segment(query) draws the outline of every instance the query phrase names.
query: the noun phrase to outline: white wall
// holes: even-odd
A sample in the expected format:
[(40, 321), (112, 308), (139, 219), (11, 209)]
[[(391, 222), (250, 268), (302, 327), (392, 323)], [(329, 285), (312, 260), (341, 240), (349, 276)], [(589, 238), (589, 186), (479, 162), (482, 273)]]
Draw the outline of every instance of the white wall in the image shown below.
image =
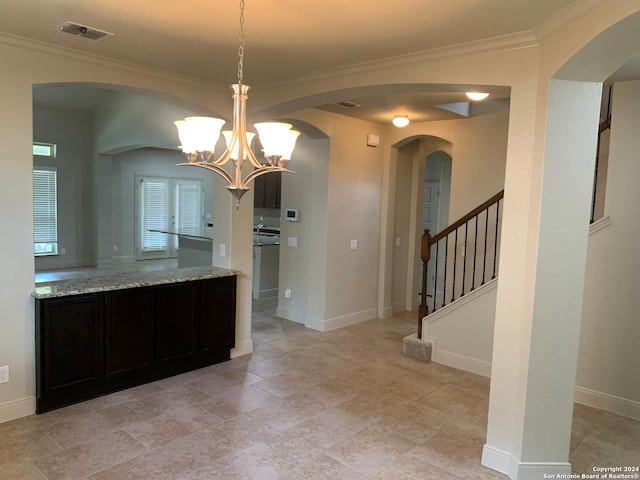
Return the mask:
[(589, 244), (580, 347), (577, 400), (624, 414), (640, 418), (640, 357), (638, 353), (638, 341), (640, 337), (640, 326), (637, 301), (640, 296), (640, 218), (638, 214), (640, 191), (637, 180), (640, 176), (640, 164), (638, 160), (640, 141), (637, 130), (640, 123), (640, 81), (616, 83), (614, 89), (605, 211), (611, 222), (609, 226), (591, 235)]
[(454, 303), (434, 313), (423, 320), (423, 336), (432, 343), (432, 360), (438, 363), (489, 377), (491, 373), (491, 364), (495, 317), (497, 279), (468, 294)]

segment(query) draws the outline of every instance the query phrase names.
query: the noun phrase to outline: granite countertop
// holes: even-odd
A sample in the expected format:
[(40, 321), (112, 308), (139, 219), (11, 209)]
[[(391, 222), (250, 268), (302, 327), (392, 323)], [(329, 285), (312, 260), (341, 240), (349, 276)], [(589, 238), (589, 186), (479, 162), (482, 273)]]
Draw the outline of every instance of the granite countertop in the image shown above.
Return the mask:
[(35, 299), (42, 299), (108, 291), (190, 281), (239, 275), (238, 271), (209, 266), (194, 267), (145, 272), (121, 272), (97, 276), (88, 276), (71, 279), (38, 283), (32, 295)]

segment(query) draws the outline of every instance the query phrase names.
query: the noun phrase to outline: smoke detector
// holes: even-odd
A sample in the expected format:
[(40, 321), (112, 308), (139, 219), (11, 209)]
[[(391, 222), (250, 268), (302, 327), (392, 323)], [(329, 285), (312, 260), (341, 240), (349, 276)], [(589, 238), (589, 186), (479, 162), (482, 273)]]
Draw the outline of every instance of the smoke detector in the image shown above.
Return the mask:
[(57, 27), (60, 31), (92, 40), (100, 40), (114, 35), (115, 34), (106, 31), (69, 21), (67, 21)]

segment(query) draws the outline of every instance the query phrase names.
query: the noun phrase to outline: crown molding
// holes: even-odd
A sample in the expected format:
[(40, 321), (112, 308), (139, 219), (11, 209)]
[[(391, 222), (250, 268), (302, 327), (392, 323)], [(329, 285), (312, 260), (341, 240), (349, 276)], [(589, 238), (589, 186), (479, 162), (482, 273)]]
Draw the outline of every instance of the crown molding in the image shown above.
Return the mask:
[(556, 14), (545, 21), (538, 26), (534, 28), (533, 32), (541, 44), (553, 37), (563, 29), (571, 22), (588, 15), (601, 8), (605, 8), (607, 4), (615, 3), (607, 0), (582, 0), (572, 3), (561, 10)]
[(406, 66), (444, 60), (451, 60), (473, 56), (486, 55), (512, 50), (528, 48), (538, 46), (539, 42), (531, 30), (494, 37), (483, 40), (468, 42), (451, 46), (411, 53), (379, 60), (370, 61), (337, 68), (324, 70), (306, 75), (300, 75), (291, 80), (279, 81), (261, 85), (261, 89), (278, 88), (299, 83), (316, 81), (338, 76), (345, 76), (382, 70), (395, 69)]
[(0, 32), (0, 46), (6, 46), (12, 48), (16, 48), (36, 53), (49, 55), (110, 68), (129, 71), (138, 74), (153, 77), (165, 81), (173, 81), (204, 89), (211, 90), (227, 95), (229, 91), (228, 86), (216, 85), (204, 80), (163, 70), (143, 66), (136, 64), (72, 49), (2, 32)]

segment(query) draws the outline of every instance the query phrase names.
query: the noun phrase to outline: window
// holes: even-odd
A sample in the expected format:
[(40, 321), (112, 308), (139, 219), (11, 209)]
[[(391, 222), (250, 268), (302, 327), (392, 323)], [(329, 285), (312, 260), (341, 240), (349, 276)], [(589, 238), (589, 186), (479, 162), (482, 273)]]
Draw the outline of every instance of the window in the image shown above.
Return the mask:
[(40, 156), (54, 158), (56, 157), (56, 144), (38, 143), (33, 143), (33, 156)]
[(37, 256), (52, 255), (58, 255), (57, 220), (57, 173), (55, 168), (35, 167), (33, 173), (34, 218), (34, 253)]

